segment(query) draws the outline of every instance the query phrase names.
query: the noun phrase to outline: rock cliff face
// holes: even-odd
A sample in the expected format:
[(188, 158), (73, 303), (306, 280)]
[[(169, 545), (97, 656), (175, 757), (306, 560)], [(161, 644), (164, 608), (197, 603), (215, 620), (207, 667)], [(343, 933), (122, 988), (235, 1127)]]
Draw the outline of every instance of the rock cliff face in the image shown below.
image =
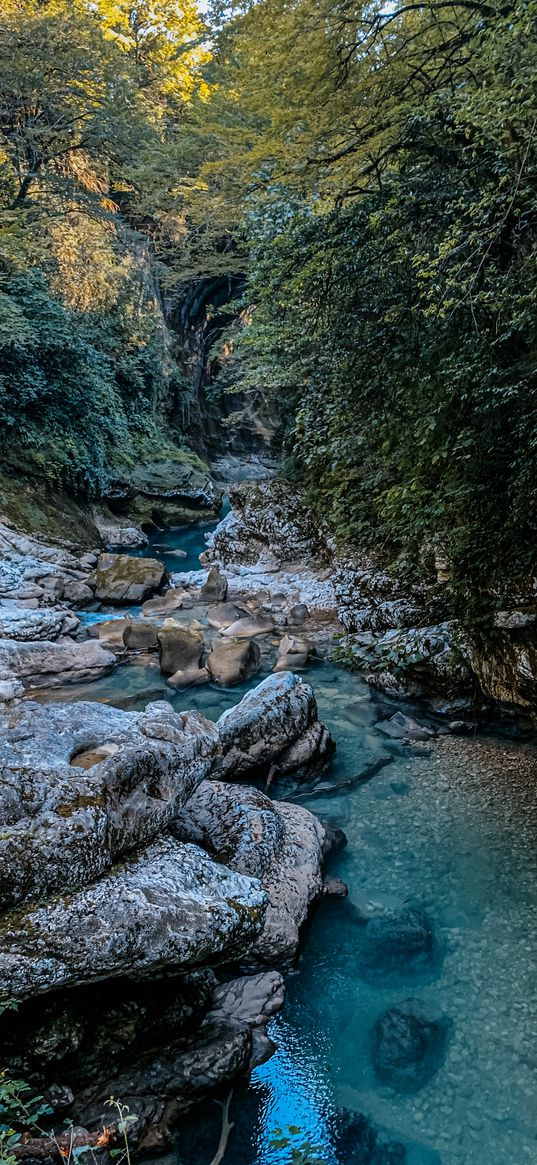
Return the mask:
[[(217, 775), (261, 777), (272, 764), (283, 764), (290, 750), (303, 748), (304, 769), (327, 758), (329, 737), (318, 721), (313, 692), (296, 677), (283, 673), (264, 682), (235, 709), (235, 721), (227, 714), (215, 725), (195, 713), (176, 714), (168, 702), (149, 704), (141, 714), (90, 703), (42, 705), (15, 700), (0, 729), (0, 993), (20, 1001), (15, 1026), (8, 1010), (0, 1018), (0, 1053), (9, 1070), (26, 1073), (39, 1084), (61, 1081), (61, 1104), (77, 1123), (99, 1124), (107, 1095), (120, 1095), (138, 1119), (133, 1139), (147, 1148), (161, 1145), (176, 1115), (206, 1091), (228, 1081), (271, 1052), (265, 1024), (283, 1002), (283, 982), (277, 969), (291, 964), (310, 905), (322, 891), (322, 862), (327, 840), (323, 826), (304, 808), (274, 802), (255, 789), (212, 779)], [(320, 737), (316, 756), (310, 737), (316, 724)], [(117, 1043), (111, 1048), (110, 1023), (120, 1028)], [(224, 980), (218, 987), (214, 968)]]
[[(435, 711), (481, 711), (495, 702), (532, 709), (537, 709), (537, 619), (535, 613), (536, 580), (529, 580), (525, 594), (514, 596), (514, 608), (497, 613), (488, 633), (470, 637), (448, 614), (447, 591), (450, 581), (449, 566), (439, 554), (430, 555), (430, 570), (411, 580), (403, 579), (380, 560), (352, 558), (335, 553), (329, 532), (316, 524), (298, 489), (278, 480), (235, 485), (230, 492), (233, 508), (209, 539), (206, 561), (218, 565), (226, 571), (232, 599), (238, 592), (265, 590), (264, 610), (282, 610), (282, 604), (303, 604), (313, 613), (330, 612), (346, 633), (338, 654), (366, 674), (369, 683), (391, 696), (430, 700)], [(177, 577), (188, 583), (187, 575)]]

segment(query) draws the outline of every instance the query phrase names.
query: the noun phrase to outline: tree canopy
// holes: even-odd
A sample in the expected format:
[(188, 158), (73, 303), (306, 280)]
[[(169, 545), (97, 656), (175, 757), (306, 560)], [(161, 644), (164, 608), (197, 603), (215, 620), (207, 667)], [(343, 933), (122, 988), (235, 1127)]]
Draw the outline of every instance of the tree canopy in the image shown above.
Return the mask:
[(535, 407), (537, 172), (537, 0), (409, 0), (400, 4), (340, 0), (213, 0), (202, 18), (191, 0), (0, 0), (0, 268), (2, 372), (0, 427), (9, 445), (62, 478), (77, 490), (95, 490), (108, 462), (135, 454), (137, 440), (153, 430), (163, 402), (186, 390), (175, 365), (161, 295), (178, 302), (188, 282), (231, 274), (246, 287), (226, 349), (223, 387), (262, 394), (279, 420), (290, 471), (301, 479), (344, 545), (375, 547), (402, 569), (417, 570), (434, 545), (453, 560), (455, 603), (469, 611), (500, 601), (503, 577), (524, 581), (535, 566), (537, 420)]

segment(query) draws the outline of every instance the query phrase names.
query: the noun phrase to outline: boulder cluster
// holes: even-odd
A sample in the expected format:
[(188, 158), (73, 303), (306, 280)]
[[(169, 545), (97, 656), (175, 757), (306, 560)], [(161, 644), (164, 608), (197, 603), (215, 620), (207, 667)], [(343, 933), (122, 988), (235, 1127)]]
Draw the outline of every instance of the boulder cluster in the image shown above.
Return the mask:
[[(167, 701), (149, 704), (143, 712), (127, 712), (92, 702), (44, 705), (20, 700), (4, 718), (0, 735), (2, 832), (0, 838), (0, 994), (19, 1003), (15, 1024), (9, 1008), (0, 1019), (2, 1059), (14, 1072), (48, 1085), (50, 1100), (80, 1124), (98, 1125), (107, 1095), (120, 1095), (137, 1118), (136, 1141), (156, 1145), (178, 1114), (206, 1092), (229, 1081), (271, 1052), (265, 1024), (284, 999), (282, 971), (292, 963), (310, 906), (323, 890), (322, 864), (328, 837), (323, 825), (304, 807), (272, 801), (262, 791), (241, 782), (265, 776), (275, 764), (283, 772), (299, 773), (325, 761), (332, 745), (328, 732), (318, 721), (313, 692), (298, 677), (287, 673), (271, 676), (214, 724), (196, 713), (176, 713)], [(114, 1016), (119, 1035), (114, 1045)]]

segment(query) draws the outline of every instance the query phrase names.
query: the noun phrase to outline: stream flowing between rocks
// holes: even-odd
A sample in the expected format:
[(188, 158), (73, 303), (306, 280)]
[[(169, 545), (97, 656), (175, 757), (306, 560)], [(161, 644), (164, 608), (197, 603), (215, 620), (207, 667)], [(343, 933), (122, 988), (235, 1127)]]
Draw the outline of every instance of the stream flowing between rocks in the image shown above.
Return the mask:
[[(332, 859), (330, 873), (348, 883), (348, 898), (322, 900), (309, 924), (296, 970), (288, 977), (286, 1008), (270, 1027), (278, 1051), (254, 1072), (248, 1086), (235, 1090), (230, 1116), (234, 1122), (223, 1165), (281, 1165), (290, 1161), (290, 1147), (279, 1145), (276, 1130), (297, 1127), (292, 1144), (310, 1142), (326, 1165), (535, 1165), (537, 1158), (537, 797), (534, 745), (500, 737), (444, 738), (412, 747), (386, 738), (374, 725), (398, 709), (372, 693), (359, 678), (325, 661), (304, 672), (317, 697), (320, 716), (333, 733), (338, 748), (330, 769), (315, 786), (280, 783), (271, 794), (298, 801), (345, 832), (349, 844)], [(100, 700), (139, 710), (151, 699), (168, 698), (177, 710), (193, 708), (214, 720), (259, 682), (262, 672), (246, 685), (224, 689), (211, 685), (174, 693), (167, 687), (157, 665), (127, 663), (101, 681), (49, 692), (42, 698)], [(431, 1053), (427, 1080), (406, 1081), (402, 1064), (399, 1088), (386, 1084), (373, 1069), (375, 1024), (387, 1009), (416, 1000), (423, 1004), (442, 1034)], [(387, 944), (379, 961), (370, 955), (365, 922), (395, 908), (419, 923), (425, 917), (433, 926), (425, 958), (414, 958), (411, 947), (398, 958)], [(222, 1113), (213, 1101), (186, 1121), (175, 1149), (163, 1160), (181, 1165), (206, 1165), (216, 1153)], [(171, 569), (178, 569), (175, 548), (188, 551), (179, 569), (197, 567), (207, 525), (155, 536), (145, 553), (159, 555)], [(352, 778), (378, 761), (386, 762), (369, 781), (352, 784)], [(347, 1109), (348, 1142), (335, 1132), (335, 1114)]]

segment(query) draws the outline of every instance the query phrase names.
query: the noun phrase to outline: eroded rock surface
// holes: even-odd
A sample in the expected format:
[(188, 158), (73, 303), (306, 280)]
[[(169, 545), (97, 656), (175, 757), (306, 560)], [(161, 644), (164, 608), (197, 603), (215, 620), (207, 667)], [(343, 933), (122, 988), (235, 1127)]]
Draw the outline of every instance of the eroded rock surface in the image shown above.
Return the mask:
[(78, 556), (64, 547), (50, 546), (36, 538), (21, 534), (0, 521), (0, 600), (12, 600), (31, 607), (46, 607), (64, 600), (69, 604), (84, 604), (93, 599), (93, 590), (89, 583), (92, 568), (96, 560), (94, 555), (83, 554)]
[(267, 900), (258, 883), (213, 863), (199, 847), (162, 839), (87, 887), (3, 917), (0, 923), (0, 990), (10, 997), (19, 999), (76, 984), (125, 975), (136, 978), (175, 968), (185, 968), (239, 959), (250, 947), (262, 929)]
[(26, 688), (53, 687), (73, 682), (82, 682), (96, 679), (106, 674), (116, 664), (116, 656), (96, 641), (91, 639), (79, 643), (65, 637), (54, 641), (41, 640), (34, 642), (0, 639), (0, 670), (21, 681)]
[[(171, 824), (178, 811), (213, 767), (219, 738), (213, 724), (195, 713), (177, 715), (166, 701), (148, 706), (143, 713), (123, 712), (109, 706), (89, 703), (39, 705), (27, 702), (20, 705), (0, 728), (1, 809), (0, 866), (0, 904), (5, 908), (24, 900), (85, 884), (105, 873), (122, 854), (151, 842)], [(84, 758), (84, 768), (77, 766), (78, 757)]]
[(330, 733), (318, 720), (317, 705), (312, 688), (293, 673), (285, 672), (269, 676), (243, 698), (239, 704), (225, 712), (218, 720), (217, 727), (223, 753), (218, 769), (218, 776), (233, 778), (265, 774), (273, 765), (282, 773), (314, 770), (327, 761), (334, 747)]
[(111, 603), (140, 603), (158, 590), (165, 580), (166, 574), (164, 565), (156, 559), (119, 554), (105, 553), (99, 556), (94, 574), (91, 579), (95, 592), (95, 596), (100, 602)]
[(256, 789), (215, 782), (203, 783), (179, 815), (174, 829), (179, 837), (196, 842), (233, 869), (259, 879), (268, 896), (269, 903), (262, 932), (252, 948), (252, 955), (261, 962), (283, 964), (290, 962), (297, 952), (300, 929), (306, 919), (310, 905), (323, 891), (322, 869), (324, 830), (320, 822), (301, 806), (272, 801)]

